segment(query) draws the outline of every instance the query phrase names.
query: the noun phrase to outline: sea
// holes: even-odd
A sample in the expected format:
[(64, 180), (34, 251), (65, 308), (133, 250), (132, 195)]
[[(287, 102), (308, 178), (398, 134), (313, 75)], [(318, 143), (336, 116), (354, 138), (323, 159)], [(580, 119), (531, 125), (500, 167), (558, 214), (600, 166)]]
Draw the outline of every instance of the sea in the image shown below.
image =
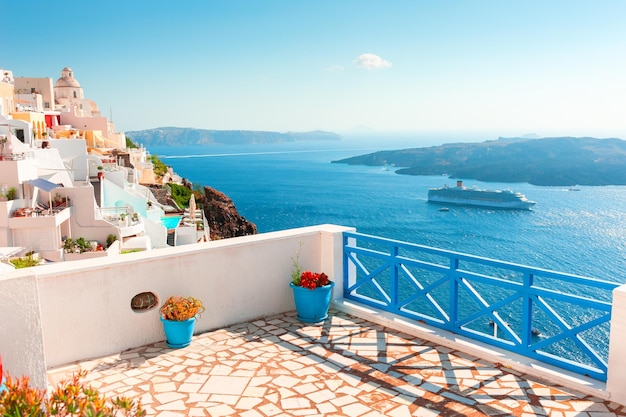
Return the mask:
[(440, 211), (441, 205), (427, 202), (428, 188), (455, 184), (456, 180), (443, 176), (412, 176), (395, 174), (395, 166), (365, 166), (331, 163), (344, 158), (384, 150), (437, 145), (437, 140), (427, 141), (396, 140), (386, 137), (361, 139), (357, 137), (348, 140), (267, 144), (183, 146), (177, 147), (147, 146), (148, 151), (195, 185), (209, 186), (222, 192), (231, 198), (240, 214), (256, 225), (260, 233), (327, 223), (355, 227), (358, 232), (530, 266), (626, 284), (626, 186), (537, 186), (526, 183), (487, 183), (463, 177), (464, 185), (488, 189), (509, 189), (520, 192), (537, 203), (530, 211), (506, 210), (448, 205), (449, 211)]

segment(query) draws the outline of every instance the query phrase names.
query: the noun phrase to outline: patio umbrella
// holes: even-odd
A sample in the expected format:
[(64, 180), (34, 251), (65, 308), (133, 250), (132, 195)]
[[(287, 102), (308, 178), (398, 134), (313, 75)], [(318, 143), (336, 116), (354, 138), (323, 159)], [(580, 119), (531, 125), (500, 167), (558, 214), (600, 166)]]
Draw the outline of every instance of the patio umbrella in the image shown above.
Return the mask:
[(196, 203), (194, 194), (192, 192), (189, 202), (189, 217), (192, 222), (196, 221), (195, 220)]

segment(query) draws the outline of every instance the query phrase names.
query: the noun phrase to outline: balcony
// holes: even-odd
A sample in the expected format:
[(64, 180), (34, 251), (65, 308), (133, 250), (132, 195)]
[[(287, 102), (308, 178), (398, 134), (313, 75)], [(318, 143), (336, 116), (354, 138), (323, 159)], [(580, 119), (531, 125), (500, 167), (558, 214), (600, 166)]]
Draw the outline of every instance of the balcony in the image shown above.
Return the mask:
[(48, 209), (41, 210), (26, 208), (20, 208), (14, 211), (8, 220), (9, 228), (14, 229), (43, 228), (54, 228), (58, 227), (64, 222), (70, 220), (71, 211), (71, 207), (56, 207)]
[[(77, 365), (90, 371), (87, 381), (108, 394), (124, 393), (141, 399), (152, 415), (277, 415), (332, 414), (362, 416), (385, 415), (551, 415), (572, 413), (618, 415), (626, 412), (626, 384), (624, 331), (611, 332), (608, 378), (606, 383), (474, 340), (344, 298), (344, 285), (336, 285), (331, 318), (319, 326), (304, 325), (295, 319), (293, 298), (288, 285), (291, 269), (291, 257), (302, 243), (300, 262), (305, 269), (325, 272), (340, 284), (344, 275), (344, 235), (354, 229), (330, 225), (318, 226), (121, 255), (116, 257), (47, 265), (7, 274), (0, 282), (0, 292), (21, 301), (0, 305), (4, 335), (0, 340), (4, 369), (14, 375), (27, 374), (39, 388), (70, 374)], [(152, 292), (160, 303), (172, 294), (191, 295), (202, 299), (208, 310), (197, 320), (195, 341), (187, 348), (172, 351), (165, 344), (157, 308), (133, 312), (130, 299), (142, 292)], [(612, 330), (626, 327), (626, 288), (614, 289)]]
[(544, 415), (611, 416), (626, 412), (626, 407), (556, 386), (463, 352), (338, 311), (332, 311), (328, 320), (319, 326), (301, 324), (292, 313), (270, 316), (205, 332), (194, 337), (192, 344), (185, 349), (173, 350), (160, 342), (48, 371), (48, 381), (54, 385), (80, 368), (89, 370), (89, 382), (108, 396), (131, 395), (140, 398), (149, 416), (261, 416), (290, 415), (391, 416), (481, 415), (500, 416)]

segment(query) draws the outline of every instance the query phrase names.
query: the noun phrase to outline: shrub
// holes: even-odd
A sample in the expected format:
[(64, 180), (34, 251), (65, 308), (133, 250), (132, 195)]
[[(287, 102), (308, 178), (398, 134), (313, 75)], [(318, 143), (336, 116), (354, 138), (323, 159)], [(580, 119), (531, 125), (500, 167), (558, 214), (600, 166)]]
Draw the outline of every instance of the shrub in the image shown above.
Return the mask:
[(26, 255), (26, 257), (22, 258), (23, 257), (12, 259), (10, 261), (15, 267), (17, 269), (31, 267), (39, 265), (41, 263), (39, 259), (35, 258), (34, 258), (32, 253)]
[(117, 239), (117, 238), (115, 235), (111, 234), (109, 234), (106, 240), (107, 248), (111, 246)]
[(119, 397), (109, 400), (95, 389), (79, 381), (87, 375), (87, 371), (78, 371), (70, 380), (62, 381), (46, 398), (45, 391), (30, 387), (29, 378), (25, 376), (15, 379), (7, 375), (6, 380), (6, 390), (0, 394), (0, 416), (36, 417), (59, 416), (78, 416), (111, 417), (121, 416), (128, 417), (143, 417), (147, 414), (143, 409), (140, 401), (136, 402), (126, 397)]
[(187, 207), (192, 193), (192, 190), (184, 186), (173, 183), (168, 184), (170, 190), (170, 194), (172, 198), (176, 203), (180, 207)]

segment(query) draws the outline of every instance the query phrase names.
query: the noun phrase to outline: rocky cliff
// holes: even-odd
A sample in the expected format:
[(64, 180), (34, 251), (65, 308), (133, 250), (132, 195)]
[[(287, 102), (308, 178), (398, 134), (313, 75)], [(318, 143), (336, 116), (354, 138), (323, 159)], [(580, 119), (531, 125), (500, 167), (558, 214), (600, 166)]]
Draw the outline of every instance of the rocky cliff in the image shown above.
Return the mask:
[(198, 200), (198, 204), (202, 206), (210, 229), (210, 236), (211, 240), (215, 240), (233, 237), (251, 235), (257, 233), (256, 225), (250, 222), (240, 215), (231, 199), (223, 193), (205, 185), (204, 190), (204, 196)]

